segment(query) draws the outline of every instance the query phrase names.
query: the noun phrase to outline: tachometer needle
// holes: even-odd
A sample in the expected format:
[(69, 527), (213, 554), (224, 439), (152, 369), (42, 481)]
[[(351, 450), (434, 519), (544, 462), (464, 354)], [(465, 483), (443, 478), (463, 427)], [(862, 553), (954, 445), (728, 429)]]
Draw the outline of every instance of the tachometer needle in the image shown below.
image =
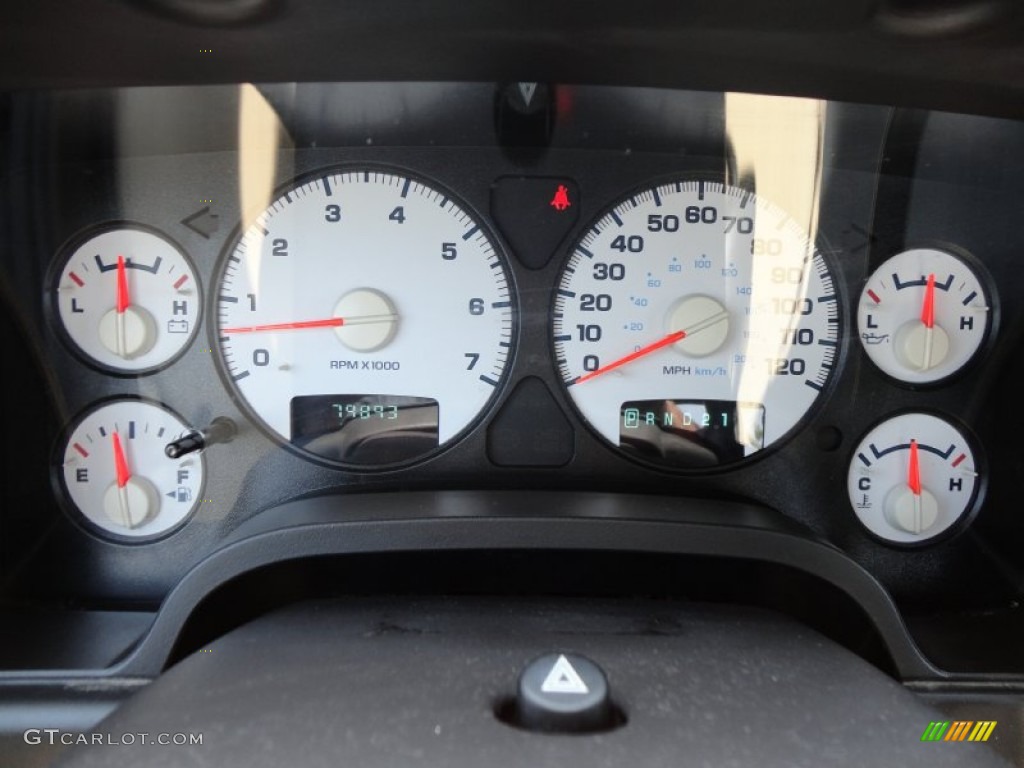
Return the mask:
[(589, 380), (620, 367), (684, 339), (687, 335), (687, 331), (681, 330), (669, 334), (657, 341), (616, 360), (578, 377), (573, 383), (578, 384)]
[(926, 330), (925, 347), (922, 366), (922, 370), (930, 370), (933, 349), (935, 318), (935, 273), (930, 273), (927, 279), (926, 287), (920, 319)]
[(919, 533), (922, 529), (923, 525), (922, 514), (922, 487), (920, 475), (919, 450), (917, 441), (912, 439), (910, 445), (910, 452), (908, 472), (908, 485), (913, 495), (914, 515), (914, 532)]
[(131, 478), (131, 474), (118, 432), (114, 431), (112, 435), (112, 441), (114, 457), (116, 480), (118, 491), (118, 500), (123, 523), (127, 527), (131, 527), (130, 507), (128, 497), (127, 484)]
[(346, 318), (337, 317), (317, 320), (280, 323), (226, 328), (222, 329), (222, 333), (229, 335), (241, 333), (265, 332), (322, 328), (334, 328), (349, 325), (390, 322), (396, 317), (392, 314), (380, 314)]
[(116, 291), (116, 340), (117, 354), (122, 357), (128, 357), (125, 313), (130, 305), (130, 300), (125, 260), (123, 255), (119, 255), (117, 262)]

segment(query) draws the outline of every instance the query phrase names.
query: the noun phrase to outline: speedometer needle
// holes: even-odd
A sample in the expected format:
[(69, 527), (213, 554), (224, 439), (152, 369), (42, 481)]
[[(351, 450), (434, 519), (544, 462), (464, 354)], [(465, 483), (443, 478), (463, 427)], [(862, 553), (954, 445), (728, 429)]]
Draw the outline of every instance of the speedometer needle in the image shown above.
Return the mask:
[(704, 318), (697, 322), (690, 324), (688, 328), (670, 333), (657, 341), (603, 366), (580, 376), (571, 383), (578, 384), (592, 379), (680, 341), (699, 332), (707, 329), (729, 318), (729, 312), (724, 310)]
[(317, 320), (235, 327), (222, 329), (222, 333), (227, 334), (282, 331), (287, 330), (297, 330), (321, 328), (334, 328), (349, 325), (390, 322), (396, 317), (392, 314), (382, 314), (345, 318), (337, 317)]
[(684, 339), (687, 335), (687, 331), (681, 330), (669, 334), (657, 341), (616, 360), (578, 377), (573, 383), (578, 384), (589, 380), (620, 367)]

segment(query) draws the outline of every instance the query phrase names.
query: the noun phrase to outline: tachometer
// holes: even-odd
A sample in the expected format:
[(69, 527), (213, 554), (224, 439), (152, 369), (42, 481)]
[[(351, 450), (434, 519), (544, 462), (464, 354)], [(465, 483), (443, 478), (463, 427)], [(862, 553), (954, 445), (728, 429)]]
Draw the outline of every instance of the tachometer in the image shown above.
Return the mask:
[(807, 233), (789, 213), (743, 189), (703, 180), (661, 184), (625, 198), (589, 227), (568, 258), (557, 287), (553, 320), (554, 350), (561, 377), (581, 415), (604, 438), (624, 452), (661, 464), (681, 468), (717, 466), (737, 462), (775, 443), (796, 427), (826, 389), (837, 359), (840, 337), (839, 299), (828, 263)]
[(506, 264), (489, 232), (450, 193), (403, 175), (362, 168), (325, 172), (290, 186), (244, 231), (225, 258), (217, 291), (217, 336), (227, 374), (255, 415), (279, 438), (302, 451), (328, 461), (361, 467), (388, 466), (421, 458), (453, 440), (473, 423), (501, 385), (513, 342), (514, 306)]

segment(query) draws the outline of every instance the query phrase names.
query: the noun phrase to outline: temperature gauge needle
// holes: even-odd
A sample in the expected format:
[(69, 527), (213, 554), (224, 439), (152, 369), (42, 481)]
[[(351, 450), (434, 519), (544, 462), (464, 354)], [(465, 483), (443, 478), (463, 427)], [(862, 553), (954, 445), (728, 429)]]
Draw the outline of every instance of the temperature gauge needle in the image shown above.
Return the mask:
[(127, 357), (127, 339), (125, 313), (130, 305), (130, 301), (125, 260), (123, 256), (119, 254), (117, 262), (116, 297), (116, 340), (117, 354), (123, 357)]
[(922, 508), (922, 487), (920, 475), (919, 448), (916, 440), (912, 439), (910, 445), (910, 454), (908, 472), (908, 485), (913, 495), (914, 515), (914, 530), (919, 533), (923, 529)]
[(686, 338), (688, 332), (681, 330), (669, 334), (657, 341), (616, 360), (578, 377), (573, 383), (578, 384), (589, 380), (627, 364)]
[(127, 484), (132, 477), (119, 435), (115, 430), (112, 434), (112, 440), (119, 505), (123, 520), (123, 524), (127, 527), (131, 527), (130, 506), (128, 496)]
[(926, 287), (920, 319), (926, 330), (925, 346), (922, 370), (929, 370), (931, 366), (934, 342), (935, 310), (935, 273), (930, 273), (927, 279)]

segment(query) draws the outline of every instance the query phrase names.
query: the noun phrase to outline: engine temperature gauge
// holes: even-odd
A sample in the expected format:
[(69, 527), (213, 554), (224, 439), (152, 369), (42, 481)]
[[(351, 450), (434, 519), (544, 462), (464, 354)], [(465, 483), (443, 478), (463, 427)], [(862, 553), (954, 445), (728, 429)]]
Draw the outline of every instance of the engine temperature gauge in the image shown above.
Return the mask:
[(952, 375), (965, 366), (979, 349), (989, 329), (992, 314), (986, 290), (976, 271), (964, 260), (945, 251), (928, 248), (920, 248), (899, 253), (882, 264), (870, 278), (860, 298), (858, 309), (858, 332), (865, 352), (880, 369), (894, 378), (910, 384), (933, 383)]
[(907, 413), (887, 420), (871, 430), (855, 449), (848, 475), (848, 493), (854, 510), (863, 525), (880, 538), (899, 544), (914, 544), (934, 539), (967, 515), (974, 508), (980, 485), (975, 456), (968, 441), (960, 431), (944, 419), (924, 413)]
[(193, 430), (162, 406), (140, 400), (126, 399), (106, 403), (85, 415), (67, 437), (60, 469), (64, 486), (71, 501), (85, 519), (105, 533), (135, 539), (147, 538), (167, 532), (185, 520), (200, 501), (204, 470), (203, 456), (193, 453), (178, 459), (169, 459), (165, 452), (166, 444)]
[(166, 239), (150, 231), (132, 226), (120, 226), (94, 235), (73, 249), (63, 263), (56, 287), (56, 304), (62, 326), (73, 345), (93, 363), (119, 372), (142, 373), (167, 363), (183, 350), (195, 333), (201, 303), (195, 274), (186, 256)]

